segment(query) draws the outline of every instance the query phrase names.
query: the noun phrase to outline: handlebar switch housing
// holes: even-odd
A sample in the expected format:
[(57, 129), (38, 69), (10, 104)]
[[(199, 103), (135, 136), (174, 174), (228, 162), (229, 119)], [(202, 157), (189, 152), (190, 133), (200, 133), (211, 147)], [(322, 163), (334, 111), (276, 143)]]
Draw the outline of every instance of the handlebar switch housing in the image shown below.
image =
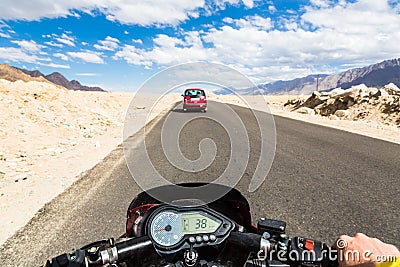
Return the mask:
[(319, 241), (301, 237), (295, 237), (291, 239), (290, 246), (290, 252), (288, 256), (290, 261), (297, 263), (302, 266), (321, 266), (322, 260), (323, 262), (324, 256), (323, 243)]
[(265, 218), (261, 218), (258, 222), (257, 226), (258, 232), (259, 234), (263, 234), (264, 232), (268, 232), (272, 234), (276, 234), (281, 235), (279, 234), (284, 234), (286, 229), (286, 222), (278, 220), (267, 219)]

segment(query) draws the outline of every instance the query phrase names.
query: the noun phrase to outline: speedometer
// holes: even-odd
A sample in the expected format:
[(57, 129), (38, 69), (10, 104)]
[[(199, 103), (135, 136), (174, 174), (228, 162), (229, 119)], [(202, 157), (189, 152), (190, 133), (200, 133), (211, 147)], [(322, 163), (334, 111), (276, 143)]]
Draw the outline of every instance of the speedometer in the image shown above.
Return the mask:
[(163, 211), (156, 215), (153, 219), (151, 223), (151, 234), (155, 242), (163, 246), (172, 246), (176, 244), (181, 240), (183, 236), (181, 228), (180, 216), (176, 212), (172, 211)]

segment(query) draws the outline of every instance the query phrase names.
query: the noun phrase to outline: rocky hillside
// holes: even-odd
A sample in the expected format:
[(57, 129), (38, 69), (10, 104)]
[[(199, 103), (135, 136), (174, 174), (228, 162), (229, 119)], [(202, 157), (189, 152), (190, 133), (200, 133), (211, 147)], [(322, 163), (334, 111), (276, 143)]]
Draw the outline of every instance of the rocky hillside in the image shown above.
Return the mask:
[(258, 88), (265, 94), (284, 94), (296, 92), (300, 94), (305, 93), (313, 92), (316, 88), (316, 79), (325, 79), (328, 75), (323, 74), (321, 75), (311, 75), (301, 78), (297, 78), (292, 80), (286, 81), (278, 81), (271, 83), (258, 85)]
[[(316, 81), (319, 76), (319, 90), (328, 91), (337, 88), (347, 89), (355, 85), (364, 84), (370, 87), (382, 87), (391, 82), (400, 88), (400, 58), (397, 59), (387, 60), (376, 64), (361, 68), (350, 69), (350, 70), (334, 75), (310, 75), (305, 77), (287, 81), (279, 81), (271, 83), (263, 84), (258, 85), (258, 88), (250, 88), (245, 90), (245, 94), (310, 94), (316, 90), (317, 85)], [(223, 94), (225, 92), (218, 92)]]
[(382, 87), (387, 84), (392, 83), (399, 87), (400, 87), (400, 58), (398, 59), (388, 60), (372, 65), (362, 68), (358, 68), (352, 69), (342, 73), (336, 75), (332, 75), (327, 77), (321, 81), (321, 89), (329, 89), (338, 88), (347, 89), (355, 85), (364, 84), (369, 87)]
[(54, 83), (62, 86), (66, 88), (71, 90), (90, 91), (105, 91), (105, 90), (99, 87), (90, 87), (82, 85), (81, 85), (79, 81), (75, 80), (68, 81), (63, 75), (57, 72), (52, 73), (52, 74), (44, 76), (46, 79)]
[(17, 69), (6, 64), (1, 64), (0, 67), (0, 79), (4, 79), (13, 82), (20, 80), (25, 82), (32, 81), (38, 81), (47, 82), (47, 80), (40, 76), (31, 76)]
[(70, 90), (91, 91), (106, 91), (99, 87), (92, 87), (81, 85), (79, 81), (73, 80), (70, 81), (61, 74), (57, 72), (52, 73), (48, 75), (44, 75), (44, 74), (37, 70), (31, 71), (10, 66), (6, 64), (0, 64), (0, 79), (3, 79), (14, 82), (14, 81), (21, 80), (26, 82), (31, 81), (41, 81), (50, 82), (64, 87)]
[(306, 99), (298, 97), (288, 101), (285, 105), (289, 110), (307, 114), (323, 116), (333, 120), (345, 119), (346, 120), (353, 120), (376, 121), (388, 125), (395, 125), (400, 127), (400, 90), (395, 84), (391, 83), (379, 89), (374, 87), (368, 87), (364, 85), (354, 86), (346, 90), (340, 88), (332, 90), (331, 92), (314, 92), (310, 97)]

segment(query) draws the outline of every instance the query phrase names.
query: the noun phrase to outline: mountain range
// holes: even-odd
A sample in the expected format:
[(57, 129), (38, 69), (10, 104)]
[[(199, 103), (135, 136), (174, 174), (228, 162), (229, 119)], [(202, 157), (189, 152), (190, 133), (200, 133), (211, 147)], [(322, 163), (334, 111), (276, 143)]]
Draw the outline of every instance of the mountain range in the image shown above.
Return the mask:
[[(256, 87), (249, 88), (241, 90), (241, 93), (246, 94), (309, 94), (317, 90), (317, 79), (318, 81), (318, 90), (323, 91), (328, 91), (337, 88), (347, 89), (354, 85), (364, 84), (369, 87), (382, 87), (390, 83), (392, 83), (400, 87), (400, 58), (396, 59), (386, 60), (379, 63), (364, 67), (351, 69), (338, 74), (330, 75), (325, 74), (311, 75), (301, 78), (285, 81), (278, 81), (264, 84), (260, 84)], [(214, 93), (221, 94), (229, 94), (230, 92), (225, 90), (221, 90)]]
[(62, 86), (70, 90), (93, 91), (106, 91), (99, 87), (93, 87), (82, 85), (79, 81), (75, 80), (70, 81), (66, 78), (59, 72), (54, 72), (48, 75), (44, 75), (44, 74), (37, 70), (31, 71), (15, 67), (10, 66), (6, 64), (0, 64), (0, 79), (5, 79), (11, 81), (22, 80), (27, 82), (28, 81), (33, 80), (49, 82)]
[[(392, 83), (400, 87), (400, 58), (395, 59), (386, 60), (379, 63), (364, 67), (351, 69), (338, 74), (329, 75), (327, 74), (317, 74), (285, 81), (277, 81), (270, 83), (260, 84), (256, 87), (249, 88), (241, 90), (241, 94), (309, 94), (316, 90), (318, 80), (318, 90), (323, 91), (328, 91), (337, 88), (347, 89), (354, 85), (363, 84), (369, 87), (382, 87), (390, 83)], [(10, 66), (6, 64), (0, 64), (0, 78), (6, 79), (11, 81), (20, 80), (26, 81), (31, 80), (48, 81), (64, 87), (71, 90), (96, 91), (106, 91), (99, 87), (91, 87), (83, 85), (78, 81), (74, 80), (69, 81), (61, 74), (56, 72), (46, 75), (37, 70), (31, 71)], [(217, 94), (229, 94), (232, 92), (225, 90), (220, 90), (213, 92)]]

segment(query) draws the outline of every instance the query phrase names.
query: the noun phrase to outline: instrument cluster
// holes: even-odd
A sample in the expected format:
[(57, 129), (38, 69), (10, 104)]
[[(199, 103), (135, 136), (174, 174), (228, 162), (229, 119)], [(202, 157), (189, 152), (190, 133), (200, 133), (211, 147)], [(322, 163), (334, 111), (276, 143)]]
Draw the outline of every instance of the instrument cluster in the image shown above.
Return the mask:
[(204, 206), (200, 207), (182, 208), (166, 205), (155, 210), (147, 223), (147, 228), (148, 234), (156, 247), (161, 250), (167, 251), (178, 250), (192, 246), (196, 247), (219, 244), (225, 240), (234, 227), (234, 222), (222, 215)]

